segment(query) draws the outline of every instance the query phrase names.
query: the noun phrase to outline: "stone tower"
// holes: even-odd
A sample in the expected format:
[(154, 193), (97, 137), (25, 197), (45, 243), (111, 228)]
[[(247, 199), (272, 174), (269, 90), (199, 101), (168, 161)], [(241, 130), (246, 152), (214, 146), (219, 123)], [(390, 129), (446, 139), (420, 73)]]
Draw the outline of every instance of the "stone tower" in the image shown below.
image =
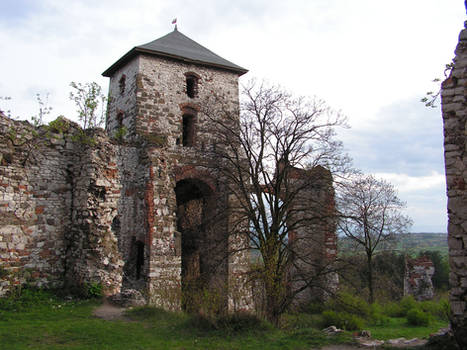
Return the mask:
[(229, 255), (231, 243), (227, 235), (229, 220), (228, 215), (229, 197), (222, 182), (211, 169), (215, 159), (210, 159), (208, 150), (215, 146), (216, 140), (210, 131), (212, 122), (202, 113), (202, 103), (215, 93), (225, 96), (222, 103), (238, 114), (239, 101), (238, 90), (238, 79), (246, 70), (218, 56), (181, 33), (176, 28), (172, 33), (144, 45), (134, 47), (103, 73), (110, 81), (109, 95), (110, 99), (106, 130), (109, 136), (119, 138), (126, 147), (119, 147), (119, 165), (122, 188), (118, 211), (112, 226), (116, 234), (124, 263), (122, 289), (137, 289), (147, 296), (150, 303), (172, 309), (187, 309), (196, 308), (203, 303), (195, 291), (211, 290), (219, 297), (221, 309), (251, 309), (248, 292), (243, 293), (236, 280), (246, 269), (246, 257)]

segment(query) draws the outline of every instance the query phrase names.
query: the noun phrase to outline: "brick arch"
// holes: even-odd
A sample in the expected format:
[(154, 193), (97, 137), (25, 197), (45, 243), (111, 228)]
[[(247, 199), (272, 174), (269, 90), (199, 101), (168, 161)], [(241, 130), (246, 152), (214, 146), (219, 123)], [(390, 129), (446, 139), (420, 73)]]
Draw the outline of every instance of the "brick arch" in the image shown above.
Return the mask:
[(175, 170), (175, 182), (178, 183), (179, 181), (192, 179), (192, 180), (204, 182), (209, 188), (212, 193), (216, 193), (217, 191), (216, 181), (214, 177), (206, 170), (198, 169), (195, 166), (188, 165), (181, 167), (177, 167)]

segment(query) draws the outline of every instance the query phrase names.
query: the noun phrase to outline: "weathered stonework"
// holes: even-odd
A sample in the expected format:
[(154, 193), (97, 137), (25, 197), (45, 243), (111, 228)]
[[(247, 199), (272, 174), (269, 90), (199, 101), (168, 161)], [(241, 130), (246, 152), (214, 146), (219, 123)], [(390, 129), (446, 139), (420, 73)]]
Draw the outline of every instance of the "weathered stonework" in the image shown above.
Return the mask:
[[(0, 264), (1, 271), (0, 295), (5, 293), (12, 285), (30, 280), (33, 284), (60, 287), (85, 288), (92, 283), (101, 284), (106, 295), (116, 295), (115, 300), (126, 300), (135, 294), (140, 304), (143, 297), (148, 303), (172, 310), (251, 311), (253, 307), (252, 287), (248, 284), (249, 256), (246, 248), (250, 242), (243, 236), (230, 234), (237, 221), (233, 216), (234, 198), (218, 169), (214, 150), (219, 142), (214, 131), (216, 124), (203, 113), (203, 104), (215, 95), (223, 97), (219, 110), (225, 109), (238, 118), (232, 127), (238, 127), (239, 119), (238, 77), (247, 71), (221, 58), (175, 31), (160, 39), (169, 40), (162, 46), (145, 45), (131, 50), (104, 73), (110, 80), (108, 113), (105, 132), (99, 129), (83, 131), (71, 122), (62, 120), (63, 128), (43, 127), (37, 130), (25, 122), (16, 122), (2, 115), (0, 121)], [(308, 229), (314, 232), (313, 239), (305, 239), (310, 258), (320, 266), (336, 257), (335, 223), (325, 220), (311, 220)], [(323, 188), (311, 188), (303, 195), (309, 211), (318, 210), (326, 213), (334, 209), (332, 181), (323, 168), (306, 174), (323, 176)], [(198, 53), (200, 60), (159, 51), (181, 41)], [(306, 236), (306, 230), (296, 235)]]
[(323, 300), (336, 291), (338, 286), (338, 276), (335, 270), (335, 262), (337, 254), (336, 221), (333, 181), (330, 171), (320, 166), (308, 170), (293, 169), (289, 174), (290, 181), (298, 190), (298, 194), (290, 210), (294, 213), (290, 219), (294, 222), (302, 222), (298, 229), (288, 235), (295, 258), (290, 271), (291, 288), (293, 292), (304, 289), (296, 295), (294, 304), (299, 307), (308, 304), (314, 300)]
[(404, 282), (404, 295), (412, 295), (417, 301), (430, 300), (434, 298), (434, 289), (432, 281), (432, 277), (435, 271), (433, 263), (429, 257), (424, 256), (414, 259), (406, 257), (406, 262)]
[(444, 128), (445, 169), (446, 173), (448, 204), (448, 236), (450, 271), (450, 299), (452, 315), (451, 324), (457, 341), (462, 348), (467, 348), (467, 207), (467, 117), (467, 29), (463, 29), (459, 36), (459, 42), (455, 51), (454, 66), (448, 78), (443, 82), (441, 91)]

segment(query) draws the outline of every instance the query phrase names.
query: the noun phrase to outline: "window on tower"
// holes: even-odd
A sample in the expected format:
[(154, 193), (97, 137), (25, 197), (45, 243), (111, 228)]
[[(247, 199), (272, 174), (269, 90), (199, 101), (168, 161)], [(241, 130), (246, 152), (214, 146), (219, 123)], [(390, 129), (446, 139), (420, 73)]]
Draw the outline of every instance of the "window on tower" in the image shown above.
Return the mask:
[(186, 93), (188, 97), (193, 98), (197, 97), (198, 91), (198, 81), (199, 77), (193, 73), (187, 73), (185, 74), (186, 78)]
[(119, 86), (120, 94), (123, 95), (125, 91), (126, 77), (126, 76), (127, 75), (123, 74), (120, 79), (119, 82)]
[(195, 125), (195, 117), (192, 115), (188, 114), (184, 114), (183, 117), (183, 126), (182, 141), (182, 145), (185, 147), (191, 147), (194, 145)]

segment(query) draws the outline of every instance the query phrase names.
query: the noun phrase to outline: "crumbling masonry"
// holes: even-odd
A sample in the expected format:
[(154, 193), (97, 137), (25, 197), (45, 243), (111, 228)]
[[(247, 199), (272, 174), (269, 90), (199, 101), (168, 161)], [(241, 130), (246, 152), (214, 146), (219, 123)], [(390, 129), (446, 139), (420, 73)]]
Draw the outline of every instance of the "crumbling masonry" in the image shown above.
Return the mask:
[[(238, 79), (246, 70), (220, 57), (175, 30), (166, 36), (144, 45), (135, 47), (103, 73), (110, 78), (109, 101), (106, 130), (87, 130), (85, 136), (78, 126), (66, 120), (59, 120), (50, 126), (36, 129), (26, 122), (16, 122), (0, 114), (0, 296), (16, 284), (27, 282), (46, 286), (82, 288), (91, 283), (100, 283), (108, 295), (131, 289), (139, 290), (149, 303), (169, 309), (195, 309), (202, 302), (193, 291), (212, 291), (222, 310), (252, 310), (252, 291), (245, 282), (249, 264), (247, 251), (238, 249), (249, 243), (243, 238), (230, 234), (229, 208), (235, 204), (222, 176), (215, 171), (215, 159), (209, 156), (216, 143), (212, 122), (202, 112), (201, 105), (213, 92), (223, 97), (224, 108), (239, 115)], [(335, 256), (335, 231), (327, 229), (322, 238), (323, 244), (316, 256)]]
[(448, 204), (448, 237), (450, 268), (450, 299), (452, 315), (451, 324), (457, 341), (463, 349), (467, 348), (467, 185), (467, 70), (467, 28), (460, 32), (459, 41), (455, 53), (454, 65), (449, 77), (442, 83), (442, 108), (444, 127), (445, 168), (446, 172)]

